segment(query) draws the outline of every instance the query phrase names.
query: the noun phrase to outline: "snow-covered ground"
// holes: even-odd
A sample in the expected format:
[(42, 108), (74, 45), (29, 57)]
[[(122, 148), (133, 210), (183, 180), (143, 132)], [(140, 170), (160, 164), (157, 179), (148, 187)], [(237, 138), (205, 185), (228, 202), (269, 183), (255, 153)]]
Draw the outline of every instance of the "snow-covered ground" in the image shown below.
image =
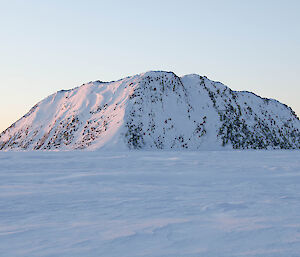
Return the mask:
[(85, 256), (117, 257), (154, 256), (194, 257), (203, 256), (219, 257), (226, 256), (296, 256), (300, 256), (300, 151), (237, 151), (167, 152), (132, 152), (115, 153), (103, 152), (0, 152), (0, 256), (11, 257), (17, 256), (32, 257), (39, 256), (68, 257)]

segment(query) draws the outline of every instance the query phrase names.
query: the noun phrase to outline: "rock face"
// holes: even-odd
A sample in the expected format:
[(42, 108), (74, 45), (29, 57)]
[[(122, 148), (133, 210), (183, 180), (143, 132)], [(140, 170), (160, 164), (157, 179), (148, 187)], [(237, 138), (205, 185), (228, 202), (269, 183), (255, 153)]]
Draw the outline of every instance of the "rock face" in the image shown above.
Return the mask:
[(0, 134), (0, 150), (7, 150), (15, 149), (22, 150), (52, 150), (59, 149), (63, 150), (80, 149), (162, 149), (171, 150), (188, 149), (192, 150), (209, 149), (300, 149), (300, 121), (291, 108), (275, 100), (262, 98), (252, 93), (233, 91), (221, 83), (212, 81), (207, 78), (196, 75), (187, 75), (180, 78), (171, 72), (149, 72), (112, 82), (95, 81), (70, 90), (63, 90), (49, 96), (37, 104), (25, 115)]

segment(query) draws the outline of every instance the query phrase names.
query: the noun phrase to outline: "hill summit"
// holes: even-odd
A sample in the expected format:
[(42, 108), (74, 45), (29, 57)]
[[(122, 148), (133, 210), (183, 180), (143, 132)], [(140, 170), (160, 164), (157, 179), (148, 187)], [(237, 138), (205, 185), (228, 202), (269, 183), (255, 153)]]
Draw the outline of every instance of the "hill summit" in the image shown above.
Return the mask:
[(234, 91), (223, 84), (195, 74), (179, 77), (172, 72), (152, 71), (122, 79), (118, 81), (107, 82), (95, 81), (70, 90), (61, 90), (49, 96), (37, 104), (25, 115), (0, 134), (0, 150), (38, 150), (109, 149), (114, 150), (135, 149), (158, 149), (173, 150), (188, 149), (192, 150), (245, 149), (300, 149), (300, 121), (291, 108), (273, 99), (262, 98), (252, 93), (244, 91)]

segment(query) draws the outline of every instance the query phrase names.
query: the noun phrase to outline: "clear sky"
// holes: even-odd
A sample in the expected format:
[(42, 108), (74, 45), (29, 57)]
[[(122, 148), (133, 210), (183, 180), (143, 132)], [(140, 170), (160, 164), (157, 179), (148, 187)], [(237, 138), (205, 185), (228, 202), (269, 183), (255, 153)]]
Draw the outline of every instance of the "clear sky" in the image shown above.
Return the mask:
[(296, 0), (213, 0), (199, 1), (187, 0), (181, 1), (171, 0), (134, 1), (52, 0), (0, 0), (0, 130), (3, 130), (23, 115), (36, 103), (57, 90), (71, 88), (93, 80), (109, 81), (151, 70), (163, 70), (172, 71), (179, 75), (194, 73), (204, 75), (213, 80), (221, 81), (232, 89), (253, 91), (263, 97), (274, 98), (292, 107), (300, 117), (300, 1)]

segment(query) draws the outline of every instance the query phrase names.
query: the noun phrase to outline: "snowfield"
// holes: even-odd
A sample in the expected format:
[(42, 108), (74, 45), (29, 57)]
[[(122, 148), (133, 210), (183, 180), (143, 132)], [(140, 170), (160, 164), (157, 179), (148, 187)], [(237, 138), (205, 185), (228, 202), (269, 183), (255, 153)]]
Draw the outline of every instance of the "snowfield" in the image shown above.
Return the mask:
[(237, 151), (159, 152), (144, 151), (114, 152), (0, 152), (0, 256), (49, 257), (95, 257), (169, 257), (186, 257), (259, 256), (263, 257), (278, 256), (295, 257), (300, 255), (300, 151)]

